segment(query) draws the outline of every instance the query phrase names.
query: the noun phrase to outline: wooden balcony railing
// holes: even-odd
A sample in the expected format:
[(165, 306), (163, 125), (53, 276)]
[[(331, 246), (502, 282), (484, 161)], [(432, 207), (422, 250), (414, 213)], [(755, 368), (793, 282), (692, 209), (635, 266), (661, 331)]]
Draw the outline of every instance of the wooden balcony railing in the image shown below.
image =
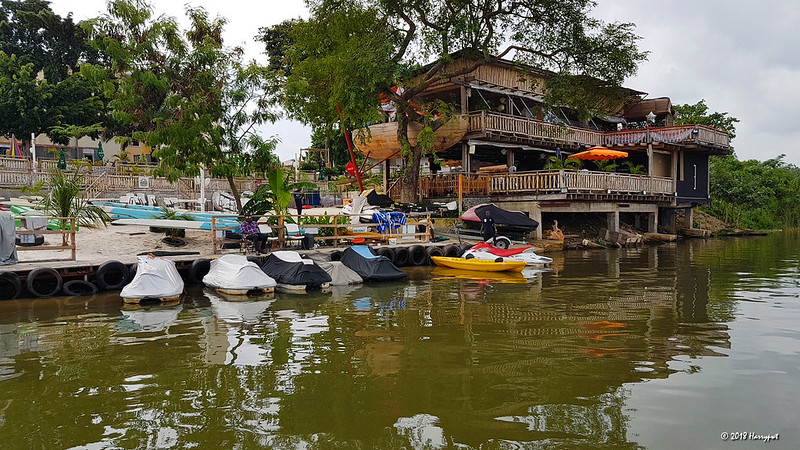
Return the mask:
[(604, 145), (611, 147), (617, 146), (653, 143), (694, 144), (726, 148), (730, 148), (730, 137), (727, 133), (704, 126), (694, 125), (681, 126), (619, 131), (604, 133)]
[(471, 112), (468, 116), (468, 133), (478, 133), (485, 136), (492, 135), (504, 136), (512, 139), (532, 142), (544, 140), (552, 141), (556, 143), (572, 143), (586, 145), (603, 145), (603, 133), (590, 130), (571, 127), (549, 123), (531, 118), (481, 111), (479, 112)]
[(723, 148), (730, 148), (730, 138), (727, 133), (704, 126), (691, 125), (610, 132), (601, 132), (585, 129), (554, 124), (531, 118), (482, 111), (468, 113), (468, 133), (486, 136), (495, 136), (504, 137), (516, 142), (523, 141), (535, 142), (546, 141), (557, 144), (564, 143), (571, 143), (582, 146), (590, 146), (601, 145), (609, 147), (635, 145), (645, 145), (649, 143), (675, 143), (707, 145)]
[[(594, 193), (599, 194), (672, 196), (675, 192), (675, 183), (671, 178), (653, 177), (616, 173), (584, 171), (578, 172), (558, 170), (550, 171), (516, 172), (509, 174), (489, 175), (467, 174), (446, 174), (421, 177), (420, 182), (422, 198), (451, 197), (455, 198), (459, 193), (458, 178), (462, 178), (461, 194), (467, 196), (506, 195), (515, 193), (533, 195), (565, 193)], [(395, 184), (389, 192), (390, 197), (398, 200), (402, 187), (402, 182)]]

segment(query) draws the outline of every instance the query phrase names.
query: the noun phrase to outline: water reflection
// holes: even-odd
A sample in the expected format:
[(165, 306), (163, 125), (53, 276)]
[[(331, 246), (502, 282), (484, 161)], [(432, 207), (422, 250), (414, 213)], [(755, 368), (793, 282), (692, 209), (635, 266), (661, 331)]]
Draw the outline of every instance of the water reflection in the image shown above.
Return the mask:
[[(719, 240), (611, 251), (570, 252), (558, 256), (555, 269), (525, 275), (522, 282), (500, 282), (488, 276), (468, 277), (443, 276), (426, 268), (411, 269), (409, 282), (331, 288), (331, 292), (238, 299), (199, 289), (191, 289), (182, 305), (123, 309), (117, 295), (100, 295), (91, 298), (1, 302), (0, 312), (0, 440), (12, 447), (286, 447), (386, 447), (513, 446), (636, 447), (639, 436), (628, 431), (633, 426), (654, 434), (634, 405), (643, 381), (670, 383), (678, 375), (702, 379), (710, 361), (730, 359), (740, 347), (732, 345), (732, 329), (748, 330), (738, 317), (757, 317), (742, 304), (763, 304), (789, 313), (798, 296), (797, 237), (785, 236), (761, 240), (728, 241)], [(799, 328), (786, 325), (768, 336), (751, 330), (752, 339), (764, 339), (788, 357), (793, 356)], [(691, 443), (672, 438), (676, 447), (694, 447)], [(795, 370), (779, 364), (787, 375)]]

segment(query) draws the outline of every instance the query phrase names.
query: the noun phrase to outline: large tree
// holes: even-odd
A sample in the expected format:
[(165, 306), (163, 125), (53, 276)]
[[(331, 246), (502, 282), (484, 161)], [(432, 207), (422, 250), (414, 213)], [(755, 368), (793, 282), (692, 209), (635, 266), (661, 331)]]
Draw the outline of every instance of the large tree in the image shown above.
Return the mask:
[(113, 62), (109, 71), (93, 66), (84, 66), (83, 71), (89, 78), (104, 78), (117, 126), (112, 131), (123, 139), (134, 139), (152, 147), (160, 165), (158, 173), (173, 181), (183, 175), (196, 175), (205, 166), (213, 175), (227, 178), (239, 209), (241, 205), (240, 195), (234, 182), (234, 177), (255, 169), (264, 170), (276, 160), (272, 153), (277, 138), (261, 138), (256, 126), (276, 120), (277, 115), (271, 108), (270, 93), (274, 83), (269, 71), (253, 62), (244, 62), (242, 49), (225, 47), (221, 38), (225, 21), (220, 18), (211, 19), (203, 9), (187, 9), (191, 24), (183, 34), (172, 17), (154, 17), (150, 5), (141, 0), (117, 0), (108, 3), (108, 14), (91, 22), (95, 46)]
[(88, 45), (84, 31), (72, 21), (71, 15), (63, 18), (51, 11), (48, 1), (38, 0), (26, 0), (20, 1), (0, 0), (0, 117), (4, 118), (0, 123), (0, 135), (15, 135), (27, 145), (31, 134), (45, 133), (56, 143), (67, 144), (71, 136), (89, 134), (96, 136), (105, 117), (105, 104), (100, 94), (100, 88), (78, 74), (80, 64), (86, 62), (97, 62), (97, 54)]
[(710, 113), (704, 99), (694, 104), (673, 105), (676, 113), (675, 125), (702, 125), (709, 126), (728, 133), (731, 139), (735, 138), (735, 124), (739, 122), (739, 119), (729, 116), (727, 112), (716, 112)]
[[(419, 97), (432, 84), (444, 78), (469, 72), (479, 65), (506, 58), (525, 63), (529, 66), (553, 71), (548, 98), (554, 105), (568, 100), (584, 118), (597, 103), (598, 92), (606, 94), (633, 73), (647, 54), (638, 50), (632, 23), (606, 24), (589, 16), (595, 2), (588, 0), (306, 0), (312, 17), (297, 21), (283, 30), (291, 37), (267, 48), (283, 51), (291, 69), (286, 81), (285, 106), (292, 116), (309, 124), (320, 126), (335, 122), (337, 106), (342, 106), (344, 124), (349, 128), (357, 128), (379, 119), (378, 108), (383, 97), (397, 105), (398, 135), (407, 167), (404, 177), (402, 201), (411, 201), (416, 197), (421, 157), (432, 150), (434, 129), (442, 124), (444, 120), (432, 120), (435, 112), (447, 119), (447, 111), (442, 104), (424, 104)], [(415, 146), (408, 142), (408, 124), (413, 121), (422, 122), (423, 128)], [(449, 64), (455, 52), (472, 62), (455, 69)]]

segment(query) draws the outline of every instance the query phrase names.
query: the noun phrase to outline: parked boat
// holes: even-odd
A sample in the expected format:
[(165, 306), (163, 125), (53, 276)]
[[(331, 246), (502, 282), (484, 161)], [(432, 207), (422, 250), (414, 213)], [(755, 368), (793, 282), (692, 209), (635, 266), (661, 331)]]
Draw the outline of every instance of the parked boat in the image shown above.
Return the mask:
[(120, 294), (125, 303), (138, 303), (142, 300), (149, 299), (159, 300), (163, 302), (177, 301), (184, 290), (184, 283), (177, 270), (173, 261), (151, 255), (138, 257), (138, 262), (136, 274), (129, 284), (122, 289)]
[(211, 260), (209, 272), (202, 279), (203, 283), (208, 287), (229, 295), (245, 295), (255, 293), (262, 293), (266, 294), (274, 292), (277, 282), (265, 273), (259, 266), (242, 255), (236, 255), (230, 254)]
[(310, 259), (302, 258), (298, 252), (292, 251), (276, 251), (269, 255), (260, 269), (277, 282), (276, 290), (283, 292), (305, 292), (309, 289), (327, 289), (330, 285), (332, 278), (328, 273), (317, 265)]
[[(159, 223), (153, 221), (162, 220), (163, 212), (161, 208), (153, 206), (127, 204), (114, 202), (96, 202), (94, 204), (103, 208), (117, 224), (133, 224), (151, 226), (167, 226), (163, 222)], [(217, 214), (209, 213), (204, 213), (186, 212), (185, 214), (193, 220), (181, 220), (178, 225), (184, 228), (194, 228), (206, 230), (211, 230), (211, 217)], [(241, 225), (236, 218), (230, 217), (218, 217), (215, 221), (217, 228), (237, 228)], [(116, 219), (123, 219), (123, 222), (117, 222)]]
[[(401, 149), (397, 139), (397, 122), (389, 122), (369, 126), (369, 138), (363, 143), (359, 144), (359, 150), (369, 158), (374, 159), (384, 159), (397, 156)], [(454, 117), (437, 129), (434, 133), (434, 151), (448, 149), (460, 141), (466, 133), (468, 126), (467, 118), (462, 117)], [(413, 121), (408, 123), (408, 138), (411, 145), (416, 145), (418, 136), (422, 128), (422, 124)]]
[(433, 256), (431, 259), (437, 266), (465, 270), (485, 272), (499, 272), (503, 271), (520, 272), (525, 268), (526, 263), (521, 261), (507, 261), (480, 260), (475, 258), (469, 259), (461, 258)]
[(389, 259), (384, 256), (375, 255), (370, 247), (361, 245), (356, 245), (347, 249), (342, 253), (341, 262), (346, 266), (358, 274), (365, 282), (372, 281), (393, 281), (402, 279), (407, 277), (407, 274), (396, 267)]
[(480, 260), (487, 260), (494, 261), (502, 257), (502, 261), (519, 261), (524, 262), (528, 265), (544, 265), (552, 263), (552, 258), (538, 255), (534, 252), (532, 247), (509, 249), (503, 249), (495, 247), (488, 243), (482, 242), (475, 245), (463, 253), (462, 258), (468, 259), (473, 258)]

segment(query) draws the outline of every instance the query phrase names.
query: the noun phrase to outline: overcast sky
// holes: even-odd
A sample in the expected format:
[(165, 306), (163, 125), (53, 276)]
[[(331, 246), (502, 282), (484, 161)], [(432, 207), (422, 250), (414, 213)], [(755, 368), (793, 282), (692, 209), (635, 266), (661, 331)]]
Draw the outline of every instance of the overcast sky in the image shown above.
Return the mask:
[[(800, 3), (792, 0), (775, 0), (768, 2), (753, 0), (673, 0), (662, 2), (634, 0), (599, 0), (595, 16), (607, 21), (634, 22), (642, 39), (640, 48), (650, 51), (649, 60), (641, 65), (638, 74), (625, 82), (626, 87), (649, 93), (649, 97), (671, 97), (673, 104), (695, 103), (704, 98), (711, 112), (725, 112), (739, 119), (734, 147), (739, 158), (765, 160), (785, 153), (787, 162), (800, 165), (800, 116), (796, 110), (800, 104)], [(303, 0), (157, 0), (152, 2), (158, 12), (184, 19), (184, 7), (186, 3), (203, 7), (213, 15), (220, 15), (228, 19), (225, 38), (228, 44), (244, 44), (250, 57), (263, 60), (262, 47), (251, 40), (260, 27), (272, 25), (290, 18), (307, 15)], [(264, 135), (279, 135), (278, 153), (282, 160), (294, 157), (298, 150), (310, 146), (310, 130), (296, 123), (282, 121), (263, 130)], [(71, 11), (76, 21), (96, 16), (105, 9), (105, 0), (52, 0), (53, 11), (63, 16)]]

